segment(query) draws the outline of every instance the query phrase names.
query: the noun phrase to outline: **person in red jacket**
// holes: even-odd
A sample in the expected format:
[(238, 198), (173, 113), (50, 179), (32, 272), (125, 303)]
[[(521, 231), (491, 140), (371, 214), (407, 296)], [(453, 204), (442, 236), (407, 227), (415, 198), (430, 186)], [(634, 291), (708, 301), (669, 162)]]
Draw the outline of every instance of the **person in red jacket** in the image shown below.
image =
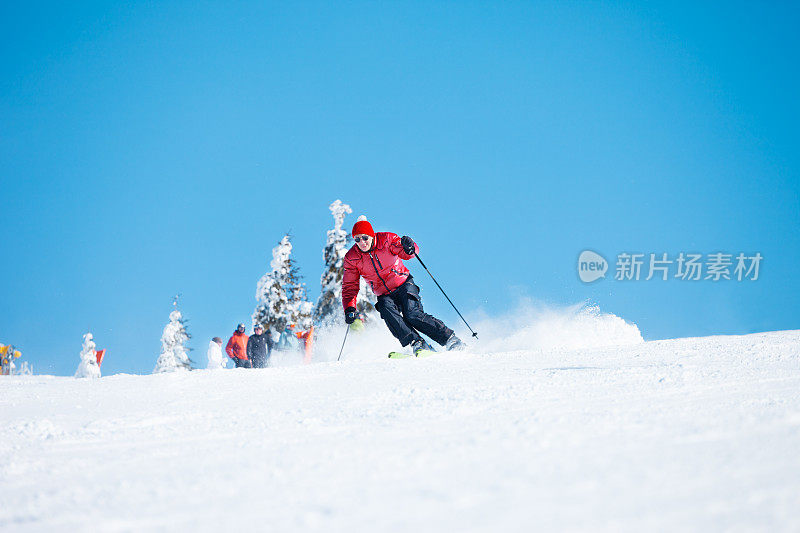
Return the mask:
[(424, 349), (431, 350), (430, 345), (421, 337), (420, 332), (449, 350), (464, 349), (464, 344), (442, 321), (424, 312), (418, 288), (403, 260), (409, 260), (420, 250), (410, 237), (387, 232), (375, 233), (371, 225), (364, 217), (360, 217), (351, 231), (356, 244), (345, 254), (342, 288), (342, 298), (346, 321), (349, 325), (357, 318), (356, 299), (359, 291), (360, 277), (364, 278), (378, 297), (376, 308), (392, 333), (404, 347), (410, 344), (415, 354)]
[(245, 333), (245, 325), (240, 323), (229, 340), (226, 346), (226, 351), (229, 357), (234, 361), (236, 368), (252, 368), (251, 363), (247, 355), (247, 345), (249, 338)]

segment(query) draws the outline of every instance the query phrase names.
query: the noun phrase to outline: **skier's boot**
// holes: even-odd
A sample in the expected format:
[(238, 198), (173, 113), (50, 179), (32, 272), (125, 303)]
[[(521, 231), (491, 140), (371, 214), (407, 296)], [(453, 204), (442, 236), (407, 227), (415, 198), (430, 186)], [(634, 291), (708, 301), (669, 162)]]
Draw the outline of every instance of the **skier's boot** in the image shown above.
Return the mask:
[(412, 351), (415, 356), (418, 356), (420, 352), (425, 351), (434, 351), (432, 347), (422, 338), (418, 338), (417, 340), (412, 341), (411, 346)]
[(446, 351), (461, 351), (466, 348), (465, 344), (453, 333), (447, 340), (445, 345)]

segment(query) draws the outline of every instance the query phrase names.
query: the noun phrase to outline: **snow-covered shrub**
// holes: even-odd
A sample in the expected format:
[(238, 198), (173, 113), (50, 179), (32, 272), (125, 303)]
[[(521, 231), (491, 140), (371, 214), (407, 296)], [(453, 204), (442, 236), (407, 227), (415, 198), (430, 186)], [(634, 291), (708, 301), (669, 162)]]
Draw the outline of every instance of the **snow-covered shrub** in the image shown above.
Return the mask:
[(100, 367), (97, 363), (96, 352), (96, 345), (93, 339), (92, 333), (88, 332), (83, 337), (83, 342), (80, 354), (80, 361), (76, 372), (75, 377), (80, 378), (97, 378), (101, 377)]
[(185, 326), (185, 320), (182, 316), (181, 312), (176, 308), (169, 314), (169, 322), (165, 327), (161, 339), (162, 349), (154, 369), (154, 373), (172, 372), (182, 370), (192, 370), (192, 363), (188, 355), (188, 348), (184, 345), (190, 337)]

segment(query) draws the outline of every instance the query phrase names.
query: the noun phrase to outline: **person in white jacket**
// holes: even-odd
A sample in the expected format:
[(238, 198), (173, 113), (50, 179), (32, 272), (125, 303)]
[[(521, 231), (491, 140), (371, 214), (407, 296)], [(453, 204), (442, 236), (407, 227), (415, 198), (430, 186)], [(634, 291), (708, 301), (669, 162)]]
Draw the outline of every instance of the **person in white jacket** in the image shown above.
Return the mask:
[(222, 339), (218, 337), (214, 337), (209, 343), (207, 354), (208, 362), (207, 369), (217, 369), (226, 368), (226, 361), (223, 355), (221, 345), (222, 347)]

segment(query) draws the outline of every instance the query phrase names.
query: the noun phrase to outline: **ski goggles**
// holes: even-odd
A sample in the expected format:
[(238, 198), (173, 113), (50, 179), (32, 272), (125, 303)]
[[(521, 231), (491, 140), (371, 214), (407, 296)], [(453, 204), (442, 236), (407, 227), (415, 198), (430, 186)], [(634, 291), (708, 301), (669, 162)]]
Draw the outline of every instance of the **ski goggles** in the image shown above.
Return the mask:
[(366, 235), (363, 235), (359, 236), (355, 236), (354, 239), (355, 242), (364, 241), (362, 242), (367, 242), (370, 237), (371, 236)]

